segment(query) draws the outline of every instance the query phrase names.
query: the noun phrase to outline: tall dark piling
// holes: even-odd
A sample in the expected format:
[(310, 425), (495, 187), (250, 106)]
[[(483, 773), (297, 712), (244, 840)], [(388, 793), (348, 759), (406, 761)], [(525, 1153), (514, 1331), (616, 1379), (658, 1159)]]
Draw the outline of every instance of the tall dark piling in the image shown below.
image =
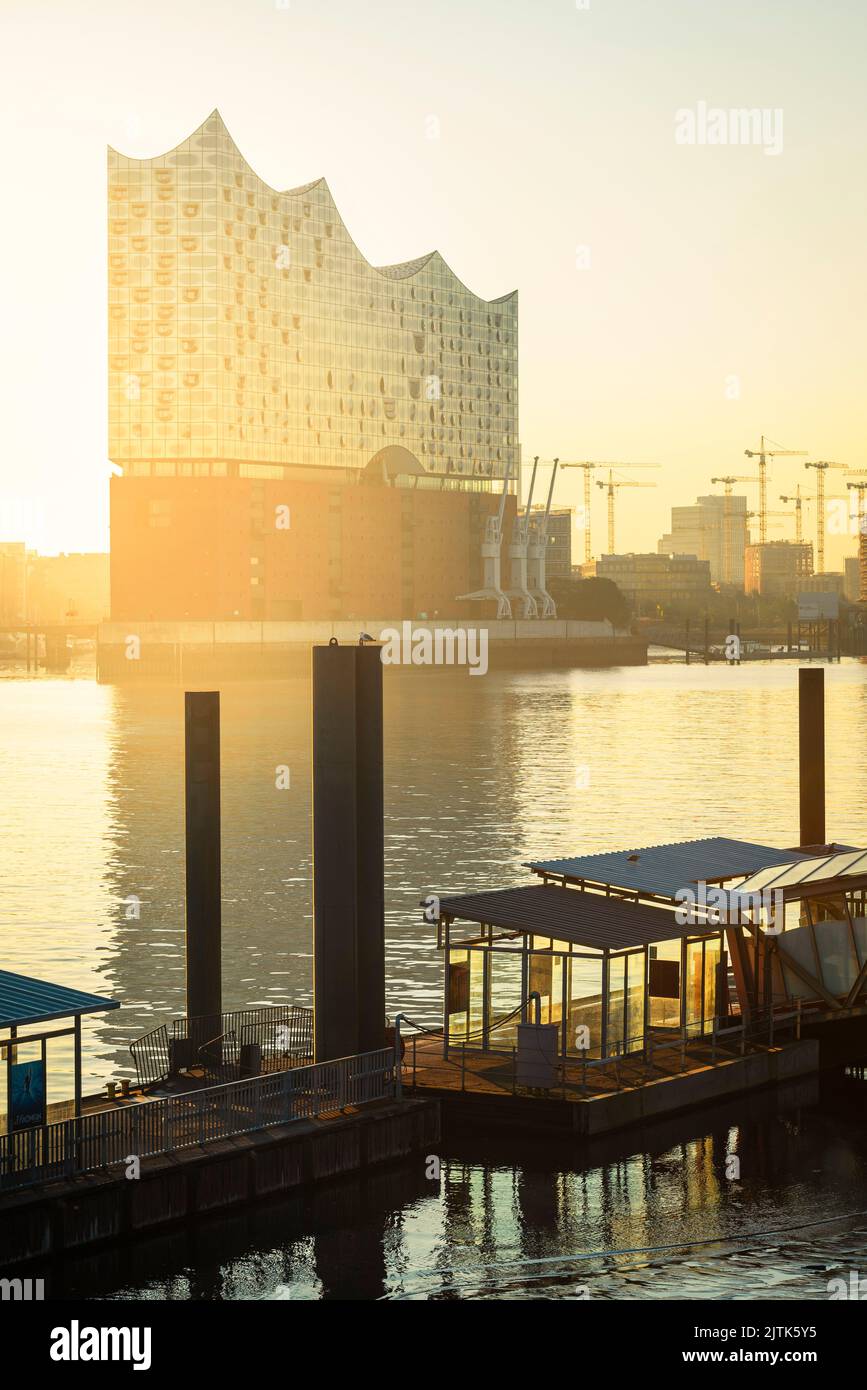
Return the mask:
[(185, 692), (186, 937), (186, 993), (188, 1017), (213, 1017), (221, 1014), (221, 864), (220, 841), (220, 729), (218, 692)]
[(825, 809), (825, 731), (824, 708), (824, 671), (820, 668), (800, 668), (799, 673), (799, 765), (800, 787), (800, 846), (821, 845), (826, 844)]
[(313, 647), (313, 850), (315, 1058), (317, 1062), (384, 1047), (385, 1009), (384, 955), (382, 666), (379, 645), (342, 646), (334, 645)]

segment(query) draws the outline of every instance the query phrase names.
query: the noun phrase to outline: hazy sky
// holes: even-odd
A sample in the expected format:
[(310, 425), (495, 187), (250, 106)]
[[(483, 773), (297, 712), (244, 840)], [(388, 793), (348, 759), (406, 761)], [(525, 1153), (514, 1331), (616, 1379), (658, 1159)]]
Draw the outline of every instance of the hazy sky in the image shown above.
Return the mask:
[[(671, 505), (710, 491), (711, 474), (755, 472), (743, 453), (763, 433), (815, 457), (867, 465), (864, 345), (867, 188), (865, 181), (867, 2), (859, 0), (588, 0), (430, 0), (423, 4), (349, 0), (68, 0), (64, 3), (1, 0), (0, 101), (3, 105), (3, 447), (0, 456), (0, 538), (23, 538), (47, 551), (107, 546), (105, 146), (143, 157), (159, 154), (185, 138), (216, 105), (249, 164), (271, 185), (285, 188), (325, 175), (354, 240), (374, 264), (403, 260), (437, 247), (466, 285), (487, 298), (520, 289), (520, 435), (525, 456), (659, 461), (656, 489), (621, 493), (617, 549), (654, 549)], [(761, 145), (677, 144), (676, 111), (701, 104), (782, 111), (782, 153), (767, 155)], [(775, 468), (769, 496), (813, 480), (797, 459)], [(579, 474), (565, 474), (557, 501), (580, 500)], [(594, 489), (596, 538), (604, 536), (604, 497)], [(826, 564), (840, 564), (838, 542)]]

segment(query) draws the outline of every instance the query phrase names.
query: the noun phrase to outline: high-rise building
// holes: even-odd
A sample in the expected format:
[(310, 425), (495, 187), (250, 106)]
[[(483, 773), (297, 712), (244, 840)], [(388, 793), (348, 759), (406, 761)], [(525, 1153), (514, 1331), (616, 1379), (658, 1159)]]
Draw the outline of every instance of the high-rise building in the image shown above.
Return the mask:
[(690, 605), (699, 603), (707, 598), (711, 587), (709, 563), (692, 555), (677, 554), (665, 555), (657, 553), (631, 554), (603, 555), (596, 562), (595, 576), (612, 580), (626, 597), (636, 616), (652, 616), (658, 608), (666, 609), (668, 605)]
[[(554, 508), (548, 513), (547, 526), (548, 545), (546, 552), (546, 574), (548, 578), (572, 579), (572, 535), (574, 514), (572, 508)], [(546, 508), (541, 506), (531, 508), (531, 523), (535, 525), (544, 518)]]
[(846, 599), (852, 603), (860, 602), (860, 558), (858, 554), (845, 557), (844, 564), (845, 587), (844, 592)]
[(484, 521), (497, 507), (507, 473), (518, 487), (517, 293), (486, 302), (465, 289), (437, 251), (403, 264), (374, 268), (354, 245), (323, 179), (281, 193), (271, 188), (249, 167), (215, 111), (193, 135), (165, 155), (137, 160), (109, 150), (109, 453), (119, 475), (112, 480), (112, 609), (114, 617), (308, 618), (455, 608), (454, 597), (478, 586)]
[(714, 494), (697, 498), (695, 505), (672, 507), (671, 512), (671, 531), (662, 536), (658, 544), (658, 554), (691, 555), (709, 562), (712, 583), (731, 584), (742, 589), (744, 585), (744, 551), (749, 539), (747, 528), (747, 498), (742, 496), (722, 496)]
[(794, 598), (804, 586), (804, 581), (813, 575), (813, 548), (811, 543), (787, 541), (774, 541), (748, 545), (745, 554), (745, 591), (766, 598)]

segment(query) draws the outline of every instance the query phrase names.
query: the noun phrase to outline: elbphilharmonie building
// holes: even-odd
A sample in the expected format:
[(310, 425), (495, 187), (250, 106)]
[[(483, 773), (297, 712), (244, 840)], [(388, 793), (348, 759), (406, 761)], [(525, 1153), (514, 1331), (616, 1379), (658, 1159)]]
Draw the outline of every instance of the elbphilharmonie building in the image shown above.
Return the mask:
[(372, 267), (352, 241), (324, 179), (278, 193), (249, 168), (216, 111), (189, 138), (167, 154), (142, 160), (109, 151), (109, 450), (117, 475), (112, 482), (113, 615), (164, 618), (304, 618), (453, 611), (455, 596), (476, 587), (483, 524), (518, 467), (517, 293), (487, 302), (468, 291), (437, 252), (397, 265)]

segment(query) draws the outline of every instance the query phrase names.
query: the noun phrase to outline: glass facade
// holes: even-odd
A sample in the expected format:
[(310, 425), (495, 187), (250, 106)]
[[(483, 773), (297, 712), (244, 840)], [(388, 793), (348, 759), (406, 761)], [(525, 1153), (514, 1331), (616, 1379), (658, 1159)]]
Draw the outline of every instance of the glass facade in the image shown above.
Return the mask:
[(437, 252), (402, 265), (374, 268), (364, 259), (344, 226), (324, 179), (283, 193), (271, 189), (247, 166), (216, 111), (193, 135), (168, 154), (140, 161), (109, 150), (109, 454), (125, 471), (155, 474), (162, 461), (196, 460), (213, 475), (213, 460), (255, 466), (310, 466), (360, 470), (385, 447), (405, 447), (421, 474), (477, 488), (517, 468), (517, 294), (484, 302), (463, 286)]
[(494, 940), (462, 948), (458, 941), (446, 944), (448, 1044), (464, 1043), (478, 1051), (510, 1051), (516, 1044), (521, 1012), (527, 1021), (536, 1021), (530, 998), (537, 994), (541, 1002), (541, 1023), (559, 1026), (558, 1055), (596, 1059), (643, 1051), (650, 1029), (679, 1032), (684, 1027), (692, 1037), (711, 1034), (717, 1007), (718, 969), (722, 956), (722, 935), (718, 933), (697, 939), (675, 939), (619, 952), (592, 952), (590, 948), (529, 934), (521, 948)]

